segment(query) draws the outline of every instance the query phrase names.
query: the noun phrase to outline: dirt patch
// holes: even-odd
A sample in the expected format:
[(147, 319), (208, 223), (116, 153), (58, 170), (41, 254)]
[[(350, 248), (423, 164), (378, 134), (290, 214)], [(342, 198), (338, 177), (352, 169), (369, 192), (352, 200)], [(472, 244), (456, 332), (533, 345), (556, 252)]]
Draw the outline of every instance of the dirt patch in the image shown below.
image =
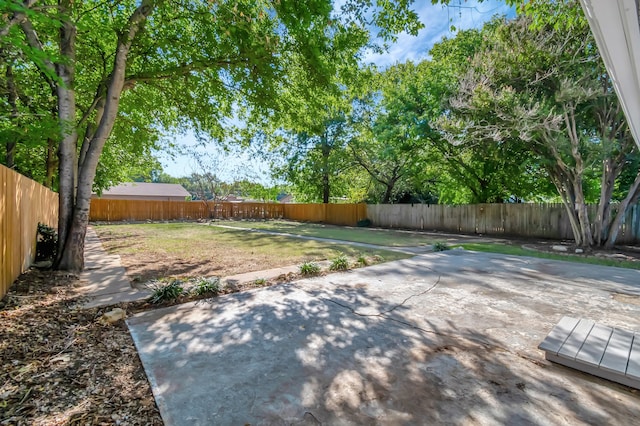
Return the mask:
[(2, 368), (0, 375), (0, 425), (99, 425), (108, 424), (131, 425), (163, 425), (134, 344), (123, 321), (110, 325), (104, 325), (98, 320), (107, 309), (78, 310), (73, 285), (75, 277), (62, 274), (32, 270), (20, 276), (0, 303), (0, 361)]
[[(559, 255), (590, 257), (619, 261), (640, 262), (640, 249), (632, 246), (624, 246), (616, 247), (612, 250), (608, 250), (596, 248), (589, 248), (585, 249), (577, 246), (571, 241), (549, 241), (505, 240), (506, 243), (512, 245), (519, 245), (526, 249), (541, 252)], [(566, 250), (559, 250), (561, 246)]]
[(612, 295), (613, 299), (619, 302), (636, 305), (640, 306), (640, 296), (624, 294), (620, 293), (612, 293)]

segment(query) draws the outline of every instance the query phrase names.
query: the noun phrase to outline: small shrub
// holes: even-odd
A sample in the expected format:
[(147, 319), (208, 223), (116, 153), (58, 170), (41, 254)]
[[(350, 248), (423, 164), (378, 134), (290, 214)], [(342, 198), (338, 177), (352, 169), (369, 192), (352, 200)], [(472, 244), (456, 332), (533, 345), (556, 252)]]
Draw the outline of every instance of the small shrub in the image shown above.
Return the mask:
[(433, 244), (433, 251), (435, 252), (439, 252), (448, 250), (451, 248), (445, 243), (441, 242), (437, 242)]
[(153, 292), (149, 300), (151, 304), (156, 304), (164, 302), (171, 301), (175, 300), (185, 293), (182, 281), (175, 279), (166, 284), (160, 281), (158, 281), (151, 285)]
[(209, 295), (215, 295), (219, 294), (221, 290), (220, 279), (216, 277), (211, 277), (207, 278), (203, 277), (197, 279), (193, 288), (193, 293), (198, 296)]
[(373, 259), (375, 263), (379, 263), (384, 262), (384, 257), (380, 255), (375, 255), (374, 254)]
[(358, 266), (363, 267), (369, 265), (369, 261), (365, 255), (361, 254), (360, 254), (357, 259), (356, 262)]
[(38, 223), (37, 232), (36, 255), (36, 261), (49, 260), (54, 260), (57, 253), (57, 246), (58, 238), (57, 231), (53, 228), (41, 223)]
[(315, 275), (319, 273), (320, 269), (319, 265), (313, 262), (304, 262), (300, 267), (300, 272), (301, 274), (306, 276), (311, 275)]
[(358, 221), (357, 224), (358, 227), (367, 227), (371, 226), (371, 222), (372, 223), (370, 219), (366, 218)]
[(333, 259), (331, 262), (329, 269), (332, 271), (345, 270), (349, 269), (349, 261), (345, 254), (340, 254), (340, 255)]
[(254, 285), (259, 286), (263, 286), (267, 284), (267, 282), (265, 278), (259, 278), (254, 281)]

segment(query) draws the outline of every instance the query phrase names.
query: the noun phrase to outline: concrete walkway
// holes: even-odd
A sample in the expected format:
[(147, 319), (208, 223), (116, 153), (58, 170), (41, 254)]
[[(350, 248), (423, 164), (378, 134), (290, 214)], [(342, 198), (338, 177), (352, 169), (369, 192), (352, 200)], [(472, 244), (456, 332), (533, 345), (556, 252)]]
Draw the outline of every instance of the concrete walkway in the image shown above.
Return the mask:
[(89, 298), (87, 302), (83, 304), (82, 308), (90, 308), (114, 305), (120, 303), (142, 300), (150, 296), (150, 291), (133, 288), (121, 262), (120, 256), (107, 254), (93, 229), (89, 226), (85, 239), (85, 269), (80, 275), (80, 285), (77, 289), (79, 293)]
[(640, 396), (628, 388), (544, 361), (544, 354), (536, 347), (563, 315), (588, 318), (610, 326), (640, 331), (640, 271), (540, 259), (463, 251), (450, 251), (423, 255), (346, 272), (140, 313), (127, 321), (166, 425), (249, 424), (253, 425), (460, 424), (636, 424), (640, 416)]

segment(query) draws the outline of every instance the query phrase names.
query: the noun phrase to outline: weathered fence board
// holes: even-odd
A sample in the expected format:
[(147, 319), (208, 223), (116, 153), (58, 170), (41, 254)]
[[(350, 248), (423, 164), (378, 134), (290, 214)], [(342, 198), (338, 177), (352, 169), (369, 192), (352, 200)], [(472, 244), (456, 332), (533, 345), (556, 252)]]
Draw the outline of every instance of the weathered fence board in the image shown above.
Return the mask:
[(337, 225), (351, 226), (355, 226), (357, 222), (367, 217), (367, 208), (366, 204), (324, 204), (319, 203), (315, 204), (284, 204), (284, 218), (291, 220), (314, 222), (320, 222)]
[(109, 222), (126, 221), (141, 221), (150, 220), (154, 221), (177, 220), (191, 220), (215, 218), (256, 219), (275, 219), (283, 217), (283, 205), (274, 203), (240, 203), (218, 202), (188, 201), (130, 200), (111, 199), (92, 199), (91, 203), (90, 216), (90, 221), (105, 221)]
[[(431, 205), (423, 204), (367, 205), (367, 215), (374, 225), (384, 227), (441, 231), (458, 233), (515, 236), (530, 238), (573, 239), (573, 235), (565, 207), (561, 204), (488, 204), (466, 205)], [(629, 209), (617, 240), (617, 244), (635, 244), (640, 242), (640, 206), (636, 205)], [(594, 217), (596, 213), (596, 206), (590, 205), (589, 214)], [(616, 205), (612, 205), (615, 211)]]
[(5, 167), (0, 164), (0, 298), (5, 294), (15, 279), (30, 266), (35, 258), (35, 250), (38, 221), (57, 228), (58, 210), (58, 195), (41, 185)]

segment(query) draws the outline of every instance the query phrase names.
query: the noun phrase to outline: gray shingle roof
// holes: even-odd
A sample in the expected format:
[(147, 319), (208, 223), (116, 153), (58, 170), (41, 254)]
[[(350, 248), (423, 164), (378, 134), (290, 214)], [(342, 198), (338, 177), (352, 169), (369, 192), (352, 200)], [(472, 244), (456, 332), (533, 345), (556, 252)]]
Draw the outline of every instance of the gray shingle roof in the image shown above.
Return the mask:
[(186, 197), (191, 195), (185, 188), (178, 184), (134, 182), (132, 183), (122, 183), (107, 190), (103, 191), (103, 195), (143, 196), (157, 196)]

